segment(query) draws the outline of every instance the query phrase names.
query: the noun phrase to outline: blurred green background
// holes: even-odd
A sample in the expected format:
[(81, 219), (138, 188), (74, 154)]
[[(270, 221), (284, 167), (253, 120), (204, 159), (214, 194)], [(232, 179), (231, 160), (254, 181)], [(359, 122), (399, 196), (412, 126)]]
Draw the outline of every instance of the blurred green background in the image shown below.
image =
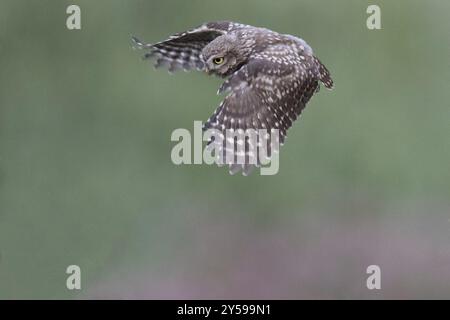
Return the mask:
[[(48, 1), (1, 0), (0, 13), (0, 298), (77, 298), (339, 298), (450, 298), (450, 40), (450, 1), (315, 1), (234, 0), (230, 1)], [(171, 34), (214, 20), (233, 20), (296, 35), (306, 40), (331, 72), (337, 87), (333, 91), (322, 90), (309, 104), (301, 120), (294, 124), (281, 154), (280, 172), (274, 176), (229, 176), (226, 169), (203, 165), (175, 166), (170, 159), (172, 131), (177, 128), (193, 128), (193, 120), (206, 120), (221, 101), (215, 92), (222, 81), (194, 72), (171, 75), (139, 59), (142, 53), (131, 49), (130, 35), (135, 35), (150, 43), (162, 40)], [(82, 291), (69, 291), (66, 287), (66, 266), (78, 264), (82, 271)], [(366, 29), (366, 8), (370, 3), (381, 6), (382, 30)], [(82, 30), (66, 30), (67, 5), (78, 4), (81, 8)], [(372, 264), (381, 266), (381, 291), (366, 289), (366, 267)]]

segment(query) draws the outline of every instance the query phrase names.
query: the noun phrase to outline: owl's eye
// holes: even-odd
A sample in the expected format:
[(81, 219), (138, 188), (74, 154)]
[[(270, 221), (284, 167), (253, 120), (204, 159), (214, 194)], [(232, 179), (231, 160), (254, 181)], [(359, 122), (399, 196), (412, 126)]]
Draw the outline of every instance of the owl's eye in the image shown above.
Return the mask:
[(214, 64), (219, 65), (223, 63), (224, 61), (224, 57), (217, 57), (213, 59)]

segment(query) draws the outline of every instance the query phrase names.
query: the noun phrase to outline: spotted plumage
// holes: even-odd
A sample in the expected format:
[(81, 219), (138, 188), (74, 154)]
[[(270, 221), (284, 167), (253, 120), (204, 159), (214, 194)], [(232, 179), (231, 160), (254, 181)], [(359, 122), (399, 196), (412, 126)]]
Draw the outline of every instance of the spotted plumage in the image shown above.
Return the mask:
[[(161, 42), (153, 44), (146, 44), (133, 37), (136, 46), (148, 50), (144, 58), (155, 58), (155, 67), (166, 65), (171, 72), (180, 69), (188, 70), (197, 69), (226, 79), (217, 92), (226, 94), (223, 101), (204, 125), (204, 130), (215, 129), (224, 134), (227, 129), (235, 130), (264, 129), (269, 132), (278, 130), (279, 134), (277, 141), (283, 144), (288, 130), (299, 116), (314, 93), (319, 90), (320, 82), (330, 89), (334, 86), (329, 72), (313, 53), (311, 47), (303, 40), (294, 36), (277, 33), (268, 29), (224, 21), (207, 23), (188, 31), (176, 34)], [(231, 174), (242, 170), (246, 176), (253, 167), (261, 165), (261, 160), (256, 155), (256, 160), (249, 162), (255, 146), (247, 139), (245, 141), (246, 163), (235, 163), (227, 159), (225, 163), (229, 165)], [(213, 140), (209, 142), (219, 144), (226, 150), (225, 141), (218, 142)], [(235, 143), (243, 145), (244, 141), (235, 140)], [(271, 152), (269, 139), (269, 157)]]

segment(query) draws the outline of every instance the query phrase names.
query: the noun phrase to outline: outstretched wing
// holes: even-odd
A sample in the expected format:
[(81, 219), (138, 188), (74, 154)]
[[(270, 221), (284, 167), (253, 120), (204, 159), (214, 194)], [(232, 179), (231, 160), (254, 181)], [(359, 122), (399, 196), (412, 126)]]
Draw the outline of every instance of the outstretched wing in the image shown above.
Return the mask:
[(131, 37), (137, 48), (149, 50), (144, 56), (145, 59), (151, 58), (155, 58), (155, 67), (166, 65), (170, 71), (174, 71), (178, 69), (190, 70), (194, 69), (201, 70), (205, 67), (200, 55), (202, 50), (206, 45), (217, 37), (225, 34), (233, 29), (237, 24), (225, 21), (223, 22), (212, 22), (203, 24), (191, 30), (184, 32), (175, 34), (171, 36), (166, 40), (155, 44), (145, 44), (135, 37)]
[[(267, 133), (274, 129), (279, 129), (279, 142), (283, 145), (288, 130), (301, 113), (309, 100), (319, 87), (319, 80), (321, 79), (320, 66), (316, 61), (314, 56), (299, 54), (287, 46), (280, 45), (272, 47), (254, 56), (251, 60), (228, 79), (220, 88), (218, 92), (228, 92), (228, 94), (215, 112), (204, 125), (204, 129), (218, 129), (226, 136), (225, 130), (230, 129), (236, 130), (259, 129), (266, 129)], [(252, 166), (230, 164), (230, 173), (234, 173), (242, 169), (245, 175)], [(246, 148), (253, 149), (255, 148), (246, 142)]]

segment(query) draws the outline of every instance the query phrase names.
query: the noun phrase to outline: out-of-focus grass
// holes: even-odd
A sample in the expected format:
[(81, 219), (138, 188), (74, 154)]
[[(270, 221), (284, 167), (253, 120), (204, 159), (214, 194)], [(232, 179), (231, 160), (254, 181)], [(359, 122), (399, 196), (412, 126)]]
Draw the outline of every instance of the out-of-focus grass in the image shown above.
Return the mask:
[[(382, 31), (369, 31), (365, 26), (367, 2), (363, 1), (208, 1), (75, 1), (82, 9), (82, 31), (68, 31), (65, 27), (67, 1), (7, 1), (0, 2), (0, 265), (0, 298), (147, 297), (390, 297), (450, 297), (450, 290), (436, 279), (448, 279), (448, 215), (450, 211), (450, 172), (449, 79), (448, 4), (441, 1), (382, 1)], [(193, 120), (206, 120), (222, 99), (214, 94), (221, 81), (196, 73), (169, 75), (163, 70), (154, 70), (140, 60), (140, 53), (131, 49), (130, 34), (152, 42), (205, 21), (221, 19), (235, 20), (302, 36), (331, 71), (337, 85), (334, 91), (321, 90), (292, 129), (281, 154), (280, 173), (275, 176), (229, 176), (224, 169), (205, 166), (174, 166), (170, 160), (170, 135), (174, 128), (192, 128)], [(363, 286), (367, 264), (380, 264), (383, 269), (383, 295), (366, 292)], [(75, 294), (65, 288), (65, 268), (71, 263), (82, 267), (83, 290)]]

